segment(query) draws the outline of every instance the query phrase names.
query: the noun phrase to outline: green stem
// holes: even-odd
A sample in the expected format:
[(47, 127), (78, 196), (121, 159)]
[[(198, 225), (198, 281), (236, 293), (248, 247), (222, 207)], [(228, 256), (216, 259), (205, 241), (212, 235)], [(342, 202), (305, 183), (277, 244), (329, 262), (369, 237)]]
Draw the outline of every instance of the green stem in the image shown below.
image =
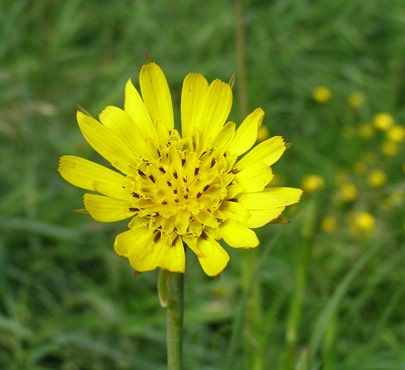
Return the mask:
[(246, 53), (245, 30), (244, 17), (243, 4), (243, 0), (236, 0), (235, 7), (235, 15), (236, 35), (236, 54), (237, 68), (237, 78), (239, 111), (240, 117), (243, 118), (248, 114), (248, 93), (247, 72)]
[(168, 370), (182, 370), (182, 339), (183, 317), (184, 295), (184, 274), (166, 271), (165, 274), (166, 279), (167, 299), (167, 360)]

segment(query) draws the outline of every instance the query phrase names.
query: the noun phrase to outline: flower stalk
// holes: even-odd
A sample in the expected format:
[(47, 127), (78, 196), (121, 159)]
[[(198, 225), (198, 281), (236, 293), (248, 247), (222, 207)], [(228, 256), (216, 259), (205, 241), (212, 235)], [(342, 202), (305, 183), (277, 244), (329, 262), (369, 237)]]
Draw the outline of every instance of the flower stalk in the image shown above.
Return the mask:
[(183, 331), (184, 292), (184, 274), (165, 271), (167, 306), (167, 332), (166, 336), (167, 342), (167, 366), (168, 370), (178, 370), (182, 369), (182, 353)]

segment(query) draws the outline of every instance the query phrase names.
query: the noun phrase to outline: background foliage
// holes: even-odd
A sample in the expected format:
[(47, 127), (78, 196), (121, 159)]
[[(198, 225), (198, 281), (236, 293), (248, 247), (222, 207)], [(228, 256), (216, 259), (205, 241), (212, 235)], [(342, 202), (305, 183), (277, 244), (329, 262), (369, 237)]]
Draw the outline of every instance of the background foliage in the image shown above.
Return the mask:
[[(275, 167), (277, 183), (304, 187), (307, 193), (300, 204), (289, 211), (290, 225), (272, 225), (260, 231), (261, 247), (254, 251), (231, 251), (232, 262), (218, 280), (206, 278), (191, 254), (186, 275), (185, 360), (186, 369), (335, 369), (354, 370), (405, 369), (404, 168), (403, 148), (405, 75), (405, 6), (401, 0), (271, 1), (253, 0), (245, 3), (243, 22), (246, 29), (249, 109), (262, 106), (266, 112), (265, 124), (273, 135), (281, 134), (294, 144)], [(75, 122), (75, 104), (80, 104), (96, 116), (105, 105), (122, 105), (124, 84), (129, 76), (135, 81), (146, 50), (165, 70), (177, 105), (182, 79), (190, 70), (204, 73), (210, 80), (217, 77), (228, 80), (237, 68), (235, 45), (235, 14), (233, 1), (155, 1), (140, 0), (111, 2), (84, 0), (51, 1), (1, 0), (0, 5), (0, 339), (0, 368), (13, 370), (78, 369), (165, 369), (165, 314), (157, 302), (155, 272), (134, 277), (127, 261), (114, 255), (111, 245), (115, 234), (125, 229), (125, 223), (100, 224), (70, 211), (81, 207), (81, 191), (65, 183), (56, 172), (58, 158), (64, 153), (98, 159), (81, 136)], [(398, 131), (377, 129), (379, 112), (388, 113)], [(313, 91), (323, 85), (332, 96), (314, 99)], [(240, 121), (236, 97), (232, 118)]]

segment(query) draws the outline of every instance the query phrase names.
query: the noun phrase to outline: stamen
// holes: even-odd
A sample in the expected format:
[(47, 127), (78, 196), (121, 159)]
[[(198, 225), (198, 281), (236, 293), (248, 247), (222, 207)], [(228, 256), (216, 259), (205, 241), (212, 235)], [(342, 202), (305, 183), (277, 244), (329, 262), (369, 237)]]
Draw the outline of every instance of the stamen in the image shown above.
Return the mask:
[(159, 241), (161, 237), (161, 232), (157, 232), (155, 235), (153, 240), (155, 243)]

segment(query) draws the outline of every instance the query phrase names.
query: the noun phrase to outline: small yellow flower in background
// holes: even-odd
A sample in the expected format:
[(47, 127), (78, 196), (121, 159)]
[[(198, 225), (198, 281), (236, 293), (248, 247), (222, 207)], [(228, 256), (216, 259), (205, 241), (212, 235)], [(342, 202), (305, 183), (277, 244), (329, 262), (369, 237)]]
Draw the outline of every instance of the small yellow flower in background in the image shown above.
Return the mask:
[(394, 124), (394, 120), (392, 116), (390, 114), (386, 113), (377, 113), (373, 118), (373, 124), (376, 129), (384, 131), (389, 129)]
[(348, 182), (344, 182), (346, 183), (341, 184), (339, 190), (339, 199), (344, 202), (350, 202), (356, 199), (358, 194), (358, 192), (357, 188), (355, 184)]
[(381, 145), (381, 152), (386, 156), (392, 157), (397, 155), (399, 151), (399, 147), (398, 142), (393, 141), (389, 140), (385, 140)]
[(375, 169), (370, 172), (367, 177), (367, 184), (372, 187), (380, 187), (384, 185), (387, 181), (387, 176), (385, 172), (379, 169)]
[(366, 212), (360, 212), (355, 215), (353, 220), (353, 224), (355, 231), (360, 232), (366, 232), (371, 230), (375, 228), (375, 219), (370, 213)]
[(405, 129), (403, 126), (399, 125), (394, 125), (387, 131), (386, 136), (387, 134), (387, 139), (391, 141), (400, 143), (401, 142), (405, 140)]
[(99, 120), (81, 111), (77, 111), (77, 120), (81, 131), (88, 143), (118, 171), (113, 170), (79, 157), (68, 155), (60, 159), (59, 172), (65, 180), (76, 186), (93, 192), (84, 195), (84, 205), (88, 213), (99, 222), (111, 222), (131, 218), (129, 229), (116, 237), (114, 247), (117, 254), (127, 258), (135, 271), (140, 272), (161, 268), (173, 272), (185, 272), (185, 245), (194, 252), (207, 276), (217, 276), (229, 262), (229, 255), (219, 242), (221, 238), (230, 246), (236, 248), (254, 248), (260, 243), (253, 229), (263, 226), (276, 219), (287, 206), (298, 202), (302, 193), (300, 189), (284, 187), (267, 187), (273, 177), (271, 167), (284, 153), (286, 145), (282, 137), (275, 136), (252, 148), (265, 113), (259, 107), (246, 117), (238, 128), (232, 121), (226, 122), (232, 105), (232, 91), (230, 85), (217, 79), (210, 83), (200, 73), (190, 73), (184, 78), (181, 96), (181, 134), (175, 129), (171, 96), (165, 75), (157, 64), (148, 61), (141, 69), (139, 79), (141, 95), (130, 80), (126, 83), (124, 109), (113, 106), (106, 107), (99, 116)]
[(364, 102), (364, 96), (362, 93), (358, 92), (354, 92), (350, 94), (348, 99), (348, 103), (351, 107), (356, 108), (360, 107)]
[(321, 224), (321, 229), (327, 233), (331, 233), (336, 230), (337, 225), (337, 221), (335, 217), (331, 216), (326, 216), (322, 219)]
[(364, 124), (360, 124), (357, 130), (358, 135), (362, 138), (364, 139), (368, 139), (372, 137), (374, 133), (374, 129), (372, 125), (368, 123), (362, 123)]
[(324, 187), (324, 179), (319, 175), (313, 174), (305, 177), (302, 182), (301, 186), (304, 191), (305, 192), (309, 193), (314, 192), (320, 190)]
[(328, 102), (331, 98), (332, 94), (330, 89), (328, 87), (322, 86), (317, 86), (313, 91), (312, 95), (314, 100), (319, 103), (324, 103)]

